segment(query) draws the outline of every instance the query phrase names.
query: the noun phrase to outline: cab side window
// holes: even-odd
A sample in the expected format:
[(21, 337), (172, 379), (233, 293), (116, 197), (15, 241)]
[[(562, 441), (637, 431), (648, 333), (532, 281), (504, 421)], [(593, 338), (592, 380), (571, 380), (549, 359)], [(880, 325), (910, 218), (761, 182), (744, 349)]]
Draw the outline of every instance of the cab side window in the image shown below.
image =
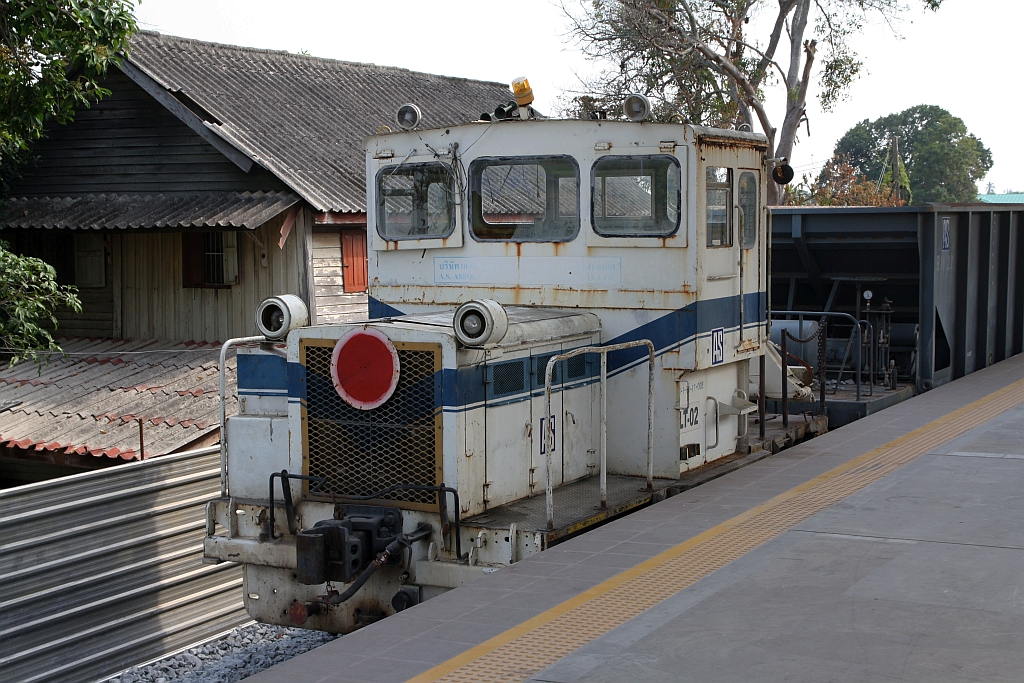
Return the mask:
[(733, 245), (732, 204), (732, 172), (730, 168), (708, 166), (706, 170), (706, 211), (707, 247), (728, 247)]

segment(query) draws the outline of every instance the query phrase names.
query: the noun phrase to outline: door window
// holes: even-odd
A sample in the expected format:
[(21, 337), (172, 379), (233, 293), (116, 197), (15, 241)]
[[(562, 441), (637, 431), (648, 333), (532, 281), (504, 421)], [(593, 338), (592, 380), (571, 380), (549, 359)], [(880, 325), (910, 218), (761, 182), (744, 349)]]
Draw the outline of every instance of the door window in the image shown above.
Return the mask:
[(733, 245), (731, 199), (731, 185), (732, 173), (730, 168), (708, 166), (706, 170), (706, 209), (707, 247), (727, 247)]
[(756, 175), (752, 172), (747, 171), (740, 174), (738, 189), (738, 204), (740, 208), (739, 214), (741, 223), (740, 227), (742, 248), (748, 249), (756, 245), (758, 230), (758, 185)]

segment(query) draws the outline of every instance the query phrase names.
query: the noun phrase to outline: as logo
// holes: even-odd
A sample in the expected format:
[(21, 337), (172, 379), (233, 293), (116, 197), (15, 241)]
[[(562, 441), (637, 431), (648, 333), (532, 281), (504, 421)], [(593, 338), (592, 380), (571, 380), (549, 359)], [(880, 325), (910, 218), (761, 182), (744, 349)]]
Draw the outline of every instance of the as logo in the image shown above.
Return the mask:
[(724, 364), (725, 348), (725, 332), (724, 328), (718, 328), (711, 331), (711, 353), (712, 357), (711, 362), (712, 365)]

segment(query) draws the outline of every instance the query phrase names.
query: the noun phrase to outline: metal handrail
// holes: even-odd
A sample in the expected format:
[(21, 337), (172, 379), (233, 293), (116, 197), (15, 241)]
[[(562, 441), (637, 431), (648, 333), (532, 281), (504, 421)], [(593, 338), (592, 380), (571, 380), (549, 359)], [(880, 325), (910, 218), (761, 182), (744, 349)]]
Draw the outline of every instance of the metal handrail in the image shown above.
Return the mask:
[(220, 479), (220, 494), (222, 498), (228, 496), (227, 475), (227, 451), (226, 406), (226, 358), (228, 350), (233, 346), (250, 343), (267, 342), (266, 337), (262, 336), (246, 337), (229, 339), (222, 345), (220, 353), (219, 374), (220, 427), (220, 466), (221, 470)]
[(545, 410), (544, 417), (546, 424), (543, 435), (545, 446), (546, 507), (547, 529), (554, 530), (553, 510), (552, 463), (552, 452), (554, 444), (554, 426), (551, 417), (551, 388), (554, 366), (559, 362), (582, 354), (591, 353), (600, 354), (601, 360), (600, 378), (601, 400), (600, 486), (600, 509), (607, 509), (607, 395), (606, 391), (607, 377), (607, 353), (646, 345), (649, 356), (648, 401), (647, 490), (653, 490), (653, 465), (654, 461), (653, 428), (653, 392), (655, 356), (655, 348), (652, 341), (645, 339), (605, 346), (581, 347), (550, 358), (545, 369)]
[[(772, 310), (769, 316), (797, 316), (802, 328), (804, 317), (831, 317), (847, 319), (853, 323), (856, 330), (858, 342), (857, 346), (858, 350), (855, 361), (856, 373), (856, 400), (861, 400), (861, 384), (862, 372), (861, 361), (863, 345), (863, 331), (860, 325), (867, 325), (870, 340), (874, 338), (873, 327), (867, 320), (858, 320), (850, 314), (839, 312), (789, 311), (778, 311)], [(869, 395), (873, 395), (873, 381), (874, 370), (872, 353), (869, 362), (871, 366), (869, 374), (871, 378), (871, 391)], [(788, 362), (784, 358), (783, 366)], [(824, 382), (824, 376), (818, 380)], [(845, 356), (843, 362), (845, 366)]]

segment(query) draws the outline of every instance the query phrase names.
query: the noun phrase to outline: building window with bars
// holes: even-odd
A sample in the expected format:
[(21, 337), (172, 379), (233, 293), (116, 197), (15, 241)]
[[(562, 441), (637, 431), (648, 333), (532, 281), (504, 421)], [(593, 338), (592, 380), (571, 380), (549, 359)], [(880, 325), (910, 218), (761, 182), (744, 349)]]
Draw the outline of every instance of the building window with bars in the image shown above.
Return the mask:
[(182, 234), (183, 287), (229, 287), (239, 282), (237, 232), (194, 232)]

